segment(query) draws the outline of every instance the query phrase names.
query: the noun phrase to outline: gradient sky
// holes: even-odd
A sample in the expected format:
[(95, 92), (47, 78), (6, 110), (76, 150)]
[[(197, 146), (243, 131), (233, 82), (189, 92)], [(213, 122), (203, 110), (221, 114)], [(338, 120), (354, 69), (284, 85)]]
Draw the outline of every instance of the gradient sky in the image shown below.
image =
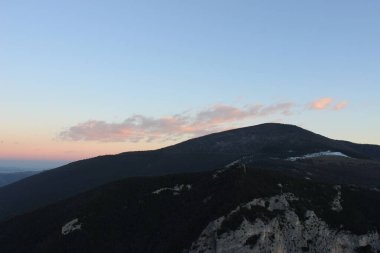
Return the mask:
[(279, 122), (295, 124), (335, 139), (343, 139), (363, 143), (380, 144), (380, 31), (380, 1), (332, 0), (307, 1), (301, 0), (253, 1), (192, 0), (180, 1), (98, 1), (94, 0), (32, 1), (0, 0), (0, 160), (76, 160), (103, 154), (111, 154), (127, 151), (157, 148), (215, 131), (267, 122)]

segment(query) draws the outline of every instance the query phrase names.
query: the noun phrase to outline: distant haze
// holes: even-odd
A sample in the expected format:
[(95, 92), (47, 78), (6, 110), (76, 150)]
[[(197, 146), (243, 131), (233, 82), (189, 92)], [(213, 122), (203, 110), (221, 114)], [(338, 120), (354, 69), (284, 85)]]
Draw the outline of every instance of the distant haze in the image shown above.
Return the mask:
[(56, 168), (66, 164), (70, 162), (71, 161), (53, 160), (0, 160), (0, 172), (24, 171), (30, 171), (43, 170)]

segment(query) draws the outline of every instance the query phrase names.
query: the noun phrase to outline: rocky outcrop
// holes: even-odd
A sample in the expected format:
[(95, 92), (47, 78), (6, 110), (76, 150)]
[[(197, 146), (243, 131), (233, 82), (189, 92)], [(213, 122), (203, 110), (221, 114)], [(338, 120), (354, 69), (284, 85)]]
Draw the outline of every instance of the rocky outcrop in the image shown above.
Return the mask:
[(292, 192), (267, 198), (257, 198), (248, 203), (238, 207), (227, 215), (210, 222), (187, 252), (192, 253), (238, 253), (271, 252), (276, 253), (289, 252), (293, 253), (304, 252), (327, 253), (370, 252), (380, 252), (380, 239), (377, 231), (368, 232), (367, 234), (359, 235), (354, 234), (349, 231), (341, 230), (330, 227), (327, 223), (317, 216), (313, 210), (308, 210), (304, 213), (300, 215), (291, 205), (299, 200)]

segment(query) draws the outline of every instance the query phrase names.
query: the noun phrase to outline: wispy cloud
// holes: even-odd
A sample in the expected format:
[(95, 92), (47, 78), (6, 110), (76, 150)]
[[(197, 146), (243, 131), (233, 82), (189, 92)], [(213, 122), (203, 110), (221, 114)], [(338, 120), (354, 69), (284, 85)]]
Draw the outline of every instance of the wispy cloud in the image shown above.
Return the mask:
[(314, 101), (310, 104), (309, 109), (318, 110), (323, 110), (328, 108), (331, 104), (333, 100), (331, 99), (333, 98), (326, 97)]
[(335, 105), (333, 109), (336, 110), (340, 110), (344, 109), (348, 106), (348, 102), (346, 101), (343, 101), (339, 102)]
[[(292, 102), (286, 102), (268, 105), (256, 104), (239, 107), (223, 104), (216, 104), (192, 114), (188, 112), (157, 118), (140, 115), (133, 115), (121, 122), (115, 123), (98, 120), (91, 120), (72, 126), (58, 134), (60, 139), (72, 141), (129, 142), (151, 142), (172, 141), (200, 136), (214, 132), (230, 129), (233, 124), (241, 122), (245, 120), (254, 120), (262, 118), (269, 118), (272, 116), (281, 118), (292, 115), (294, 111), (302, 111), (302, 107)], [(333, 99), (326, 97), (314, 101), (308, 104), (304, 109), (311, 110), (342, 110), (349, 104), (345, 101), (334, 103)]]
[(274, 115), (282, 115), (286, 116), (291, 114), (291, 110), (295, 107), (295, 103), (290, 102), (280, 103), (270, 105), (247, 105), (241, 108), (223, 104), (214, 105), (210, 107), (200, 111), (194, 115), (189, 115), (185, 113), (173, 115), (168, 117), (154, 118), (141, 115), (134, 115), (119, 123), (109, 123), (104, 121), (92, 120), (72, 126), (59, 134), (60, 138), (67, 140), (78, 141), (82, 140), (87, 141), (116, 142), (125, 141), (134, 142), (147, 141), (145, 142), (158, 141), (174, 140), (186, 137), (194, 137), (203, 135), (212, 132), (228, 129), (227, 123), (233, 123), (245, 120)]
[(334, 100), (333, 99), (329, 97), (324, 97), (326, 98), (321, 98), (317, 100), (314, 101), (307, 106), (309, 110), (340, 110), (344, 109), (348, 106), (348, 102), (346, 101), (341, 101), (335, 103)]

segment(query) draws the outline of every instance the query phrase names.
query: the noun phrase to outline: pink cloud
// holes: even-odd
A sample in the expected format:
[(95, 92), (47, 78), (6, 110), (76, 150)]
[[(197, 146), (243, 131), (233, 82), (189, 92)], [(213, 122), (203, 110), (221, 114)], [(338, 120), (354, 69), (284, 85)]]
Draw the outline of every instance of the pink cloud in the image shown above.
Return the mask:
[(333, 100), (331, 99), (333, 98), (325, 97), (312, 102), (309, 106), (309, 109), (316, 110), (321, 110), (328, 109), (328, 108), (331, 104)]
[[(170, 116), (158, 118), (149, 117), (142, 115), (134, 115), (121, 122), (116, 123), (112, 123), (96, 120), (90, 120), (86, 122), (75, 125), (60, 133), (59, 137), (64, 140), (77, 141), (123, 142), (150, 142), (173, 141), (186, 138), (190, 138), (204, 135), (210, 133), (230, 129), (234, 123), (238, 123), (248, 119), (252, 120), (274, 116), (279, 117), (284, 117), (292, 115), (297, 106), (294, 102), (286, 102), (269, 105), (256, 104), (254, 105), (247, 105), (243, 107), (239, 107), (223, 104), (214, 105), (191, 115), (187, 112)], [(332, 108), (333, 99), (325, 97), (310, 103), (306, 109), (323, 110), (327, 109), (340, 110), (345, 108), (348, 103), (344, 101), (339, 102)]]
[(346, 101), (343, 101), (339, 102), (335, 105), (333, 109), (336, 110), (341, 110), (346, 108), (348, 104), (348, 102)]
[(291, 114), (291, 110), (295, 107), (294, 103), (289, 102), (287, 103), (280, 103), (266, 106), (264, 105), (248, 105), (242, 108), (222, 104), (214, 105), (199, 112), (192, 116), (184, 114), (177, 114), (172, 116), (157, 118), (153, 118), (140, 115), (134, 115), (119, 123), (108, 123), (104, 121), (92, 120), (72, 126), (59, 134), (60, 138), (65, 140), (80, 141), (120, 142), (121, 141), (138, 142), (143, 141), (147, 142), (156, 141), (175, 140), (186, 137), (194, 137), (204, 135), (213, 132), (228, 129), (228, 124), (242, 121), (246, 119), (252, 119), (274, 115), (282, 115), (287, 116)]
[(127, 140), (131, 142), (138, 142), (145, 138), (149, 140), (159, 139), (172, 132), (177, 132), (185, 124), (186, 120), (180, 116), (166, 117), (156, 119), (147, 117), (140, 115), (134, 115), (119, 123), (109, 123), (102, 121), (91, 120), (71, 127), (67, 130), (60, 133), (60, 138), (67, 140), (79, 140), (92, 141), (111, 142), (115, 142)]

